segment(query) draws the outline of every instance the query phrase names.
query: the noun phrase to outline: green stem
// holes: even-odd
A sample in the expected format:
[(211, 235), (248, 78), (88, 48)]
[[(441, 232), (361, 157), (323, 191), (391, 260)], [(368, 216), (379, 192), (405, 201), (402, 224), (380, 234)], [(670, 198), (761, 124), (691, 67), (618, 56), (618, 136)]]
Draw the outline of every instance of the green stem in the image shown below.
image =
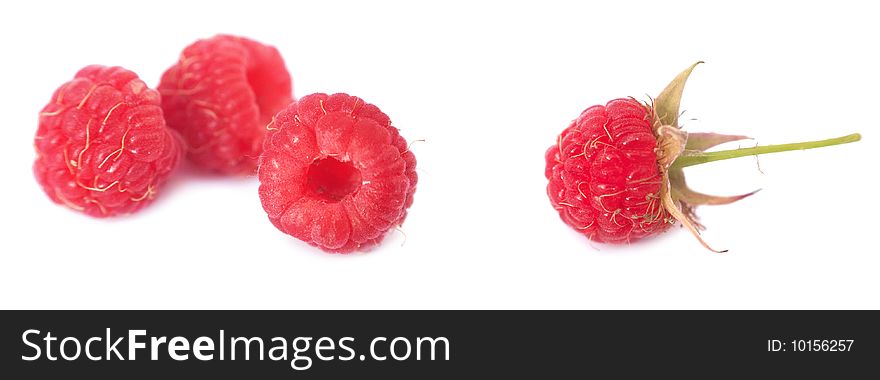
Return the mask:
[(690, 166), (711, 162), (741, 157), (771, 153), (818, 148), (854, 142), (861, 140), (861, 135), (856, 133), (845, 136), (824, 140), (754, 147), (750, 148), (710, 152), (685, 152), (671, 166), (672, 169), (678, 169)]

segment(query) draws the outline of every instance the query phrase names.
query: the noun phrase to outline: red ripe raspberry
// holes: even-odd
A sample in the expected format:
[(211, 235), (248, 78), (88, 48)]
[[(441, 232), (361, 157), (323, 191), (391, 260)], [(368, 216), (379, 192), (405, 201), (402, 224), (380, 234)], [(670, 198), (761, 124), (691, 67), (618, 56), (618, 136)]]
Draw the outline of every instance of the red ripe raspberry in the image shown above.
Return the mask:
[(603, 106), (589, 107), (559, 135), (556, 144), (547, 149), (545, 175), (549, 181), (547, 189), (551, 203), (565, 222), (592, 240), (611, 243), (627, 243), (665, 231), (676, 221), (681, 222), (707, 248), (714, 251), (701, 238), (698, 231), (704, 227), (697, 222), (694, 210), (698, 205), (718, 205), (736, 202), (756, 192), (735, 196), (716, 196), (699, 193), (689, 188), (685, 182), (684, 167), (715, 161), (751, 155), (821, 147), (858, 141), (860, 134), (819, 141), (706, 152), (715, 145), (748, 138), (744, 136), (707, 133), (686, 133), (678, 127), (679, 106), (685, 83), (698, 62), (679, 74), (655, 99), (651, 105), (644, 105), (632, 99), (615, 99)]
[(417, 181), (415, 157), (388, 117), (376, 107), (356, 97), (345, 94), (314, 94), (304, 97), (276, 115), (274, 123), (270, 124), (259, 166), (258, 175), (261, 183), (259, 192), (262, 204), (271, 222), (282, 231), (328, 252), (345, 253), (374, 246), (380, 242), (389, 229), (402, 224), (412, 203)]
[(164, 73), (158, 88), (163, 97), (162, 106), (170, 127), (180, 132), (188, 146), (188, 158), (202, 168), (225, 174), (249, 174), (255, 171), (257, 159), (261, 151), (266, 126), (274, 114), (289, 104), (292, 98), (292, 85), (290, 76), (277, 49), (245, 38), (225, 35), (219, 35), (209, 39), (200, 40), (185, 48), (178, 62)]
[(671, 219), (661, 204), (659, 195), (662, 177), (655, 152), (656, 140), (652, 132), (652, 113), (646, 106), (632, 99), (615, 99), (603, 106), (597, 105), (587, 109), (558, 137), (558, 143), (547, 150), (545, 175), (549, 179), (548, 192), (551, 202), (565, 222), (593, 240), (601, 242), (629, 242), (663, 231), (669, 227)]
[(159, 93), (150, 89), (132, 72), (119, 67), (89, 66), (79, 71), (73, 80), (59, 87), (40, 114), (39, 126), (35, 138), (37, 157), (33, 168), (37, 180), (49, 197), (55, 202), (96, 217), (105, 217), (133, 213), (151, 202), (178, 162), (181, 151), (177, 137), (166, 127), (161, 108)]

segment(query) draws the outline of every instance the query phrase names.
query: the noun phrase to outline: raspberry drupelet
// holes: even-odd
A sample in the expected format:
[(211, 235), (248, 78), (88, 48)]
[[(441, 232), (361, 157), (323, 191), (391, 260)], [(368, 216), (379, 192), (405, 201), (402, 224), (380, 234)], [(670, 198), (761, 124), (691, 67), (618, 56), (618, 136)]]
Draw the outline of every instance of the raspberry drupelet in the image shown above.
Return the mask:
[(731, 203), (752, 195), (757, 191), (735, 196), (716, 196), (699, 193), (686, 185), (683, 168), (709, 162), (752, 155), (822, 147), (859, 141), (861, 137), (856, 134), (825, 140), (708, 152), (712, 148), (723, 143), (748, 139), (744, 136), (709, 133), (687, 133), (681, 130), (678, 123), (680, 101), (686, 81), (698, 62), (679, 74), (651, 104), (644, 104), (630, 98), (612, 100), (606, 104), (589, 107), (558, 136), (556, 144), (545, 152), (545, 175), (548, 180), (547, 190), (550, 201), (564, 222), (591, 240), (608, 243), (630, 243), (665, 231), (676, 222), (680, 222), (708, 249), (718, 252), (703, 241), (699, 232), (704, 227), (698, 223), (694, 210), (698, 205), (719, 205)]
[(356, 97), (341, 93), (332, 95), (320, 94), (307, 95), (277, 114), (270, 125), (258, 171), (260, 200), (271, 222), (282, 231), (327, 252), (342, 253), (368, 249), (380, 243), (389, 230), (402, 224), (412, 203), (418, 180), (415, 170), (416, 160), (407, 143), (385, 114), (376, 107)]
[(180, 56), (179, 61), (163, 74), (158, 89), (163, 97), (162, 106), (170, 127), (180, 132), (187, 145), (188, 159), (201, 168), (222, 174), (251, 174), (255, 171), (267, 125), (274, 114), (289, 104), (292, 99), (292, 82), (283, 60), (277, 49), (246, 38), (227, 35), (219, 35), (212, 38), (197, 41), (184, 49)]
[(135, 212), (148, 204), (156, 197), (164, 183), (178, 164), (181, 148), (177, 136), (167, 128), (160, 105), (160, 95), (151, 89), (132, 72), (119, 67), (93, 66), (83, 67), (75, 76), (73, 80), (64, 84), (56, 90), (51, 100), (40, 113), (38, 129), (34, 140), (37, 156), (33, 169), (37, 180), (47, 195), (55, 202), (95, 217), (107, 217)]

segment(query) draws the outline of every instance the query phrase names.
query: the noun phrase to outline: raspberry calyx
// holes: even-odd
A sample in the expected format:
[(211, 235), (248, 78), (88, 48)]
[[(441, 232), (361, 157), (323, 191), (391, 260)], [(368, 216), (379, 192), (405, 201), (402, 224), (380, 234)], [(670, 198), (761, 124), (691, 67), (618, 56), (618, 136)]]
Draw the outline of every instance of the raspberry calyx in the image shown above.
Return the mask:
[(679, 106), (685, 84), (693, 69), (703, 61), (692, 65), (677, 76), (661, 93), (653, 102), (653, 130), (657, 140), (657, 160), (662, 176), (662, 186), (659, 194), (662, 204), (671, 217), (680, 222), (695, 236), (704, 247), (715, 252), (727, 252), (711, 248), (701, 237), (699, 231), (705, 228), (697, 221), (694, 209), (700, 205), (715, 205), (728, 204), (755, 194), (757, 190), (749, 193), (735, 196), (715, 196), (700, 193), (690, 189), (686, 184), (683, 168), (696, 165), (740, 157), (796, 150), (810, 149), (855, 142), (861, 140), (861, 135), (857, 133), (830, 139), (786, 144), (759, 146), (721, 151), (705, 152), (709, 149), (720, 144), (749, 138), (745, 136), (708, 133), (686, 133), (678, 126)]

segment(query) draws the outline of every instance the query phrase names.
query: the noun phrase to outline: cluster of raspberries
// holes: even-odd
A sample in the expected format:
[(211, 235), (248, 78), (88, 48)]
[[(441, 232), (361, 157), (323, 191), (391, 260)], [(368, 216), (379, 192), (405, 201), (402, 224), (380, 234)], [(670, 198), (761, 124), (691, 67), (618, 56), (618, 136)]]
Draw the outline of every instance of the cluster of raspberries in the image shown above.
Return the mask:
[(184, 155), (198, 168), (224, 175), (259, 175), (259, 196), (270, 221), (280, 230), (328, 252), (346, 253), (375, 247), (389, 230), (402, 224), (413, 201), (417, 181), (415, 156), (386, 114), (358, 97), (342, 94), (313, 94), (294, 101), (291, 78), (277, 49), (246, 38), (222, 35), (198, 41), (183, 49), (178, 61), (163, 74), (157, 90), (150, 89), (135, 73), (119, 67), (89, 66), (80, 70), (72, 80), (60, 86), (39, 115), (39, 125), (34, 141), (37, 155), (33, 168), (38, 183), (54, 202), (95, 217), (109, 217), (137, 212), (156, 198)]

